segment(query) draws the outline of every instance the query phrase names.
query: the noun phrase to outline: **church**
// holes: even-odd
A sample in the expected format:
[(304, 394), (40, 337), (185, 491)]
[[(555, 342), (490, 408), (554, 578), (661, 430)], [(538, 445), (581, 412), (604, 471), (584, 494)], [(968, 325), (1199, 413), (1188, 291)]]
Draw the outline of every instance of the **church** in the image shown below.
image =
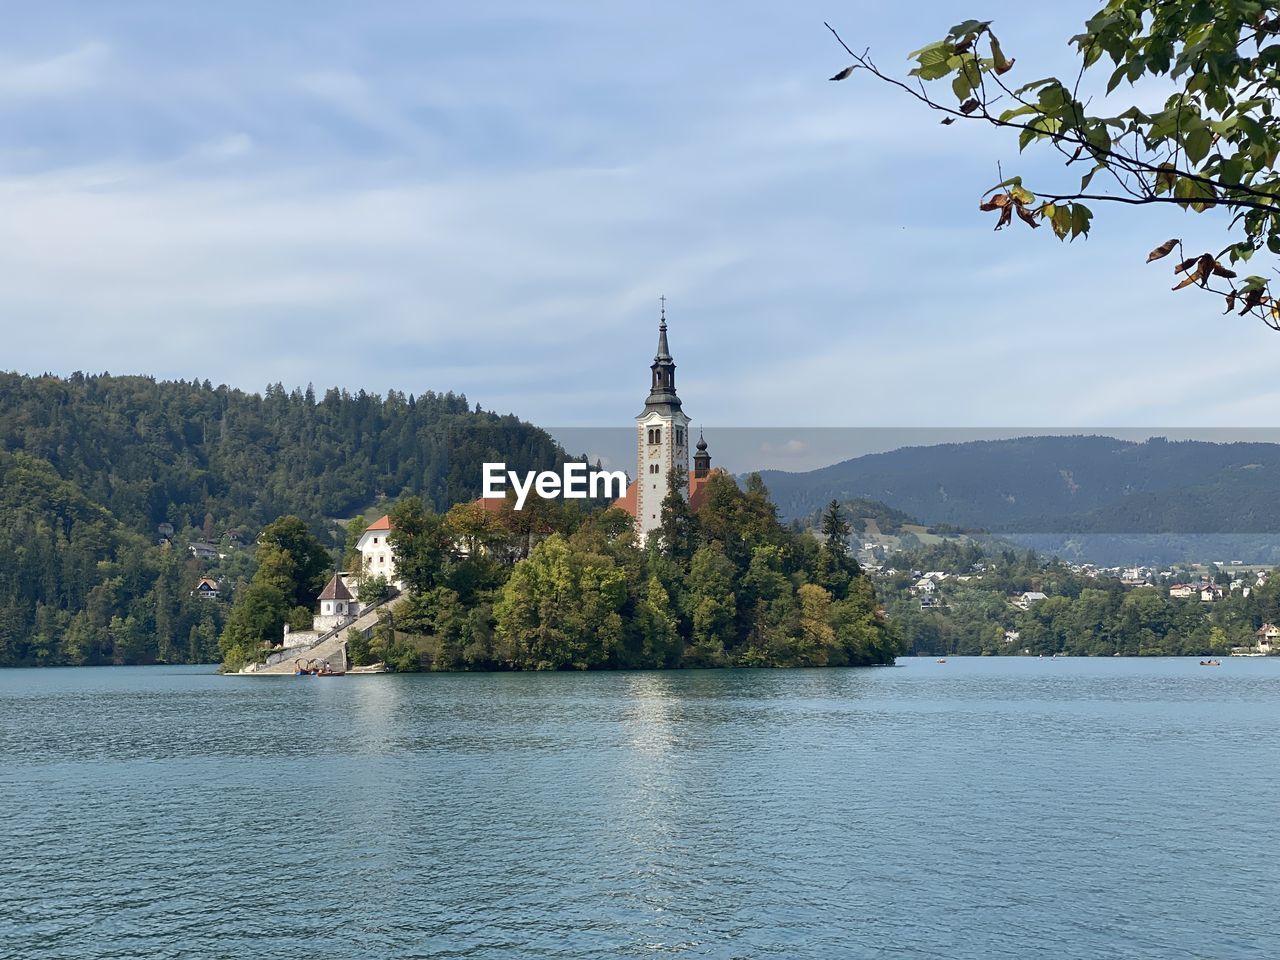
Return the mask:
[(676, 365), (669, 349), (664, 297), (660, 317), (657, 352), (651, 365), (651, 386), (644, 408), (636, 418), (636, 473), (624, 496), (615, 501), (613, 505), (634, 517), (638, 541), (642, 544), (661, 525), (663, 503), (672, 472), (682, 469), (688, 478), (688, 499), (691, 509), (697, 510), (705, 496), (705, 485), (711, 474), (711, 460), (707, 444), (700, 434), (693, 460), (693, 471), (689, 470), (690, 419), (684, 411), (676, 389), (675, 376)]

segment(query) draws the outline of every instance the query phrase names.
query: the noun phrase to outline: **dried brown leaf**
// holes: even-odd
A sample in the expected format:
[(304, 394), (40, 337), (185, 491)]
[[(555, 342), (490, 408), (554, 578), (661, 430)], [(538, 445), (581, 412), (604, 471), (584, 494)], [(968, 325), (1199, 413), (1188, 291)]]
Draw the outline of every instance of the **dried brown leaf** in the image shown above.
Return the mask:
[(857, 65), (850, 65), (828, 79), (831, 81), (841, 81), (847, 79), (854, 71)]
[(1148, 263), (1163, 258), (1172, 252), (1180, 241), (1175, 238), (1167, 241), (1152, 250), (1149, 254), (1147, 260)]

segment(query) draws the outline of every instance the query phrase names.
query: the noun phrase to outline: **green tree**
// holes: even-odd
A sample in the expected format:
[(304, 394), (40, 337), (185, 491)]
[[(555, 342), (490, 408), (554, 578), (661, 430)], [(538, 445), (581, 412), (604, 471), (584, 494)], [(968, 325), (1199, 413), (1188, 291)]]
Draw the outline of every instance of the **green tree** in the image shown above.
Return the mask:
[(734, 566), (716, 545), (704, 545), (695, 552), (691, 561), (686, 599), (691, 625), (691, 644), (686, 652), (685, 663), (691, 666), (720, 666), (726, 661), (726, 646), (732, 644), (735, 639), (736, 598), (733, 589)]
[(687, 473), (682, 466), (676, 465), (668, 475), (668, 487), (661, 506), (661, 522), (658, 531), (658, 542), (661, 550), (668, 556), (680, 561), (687, 561), (692, 557), (697, 541), (697, 522), (689, 506), (686, 494), (688, 487)]
[(622, 643), (623, 625), (620, 612), (627, 597), (624, 576), (609, 557), (576, 548), (558, 533), (535, 546), (528, 558), (515, 567), (494, 608), (497, 634), (511, 647), (513, 666), (522, 669), (582, 669), (609, 665)]
[(396, 574), (414, 592), (428, 592), (443, 579), (453, 559), (454, 546), (443, 517), (429, 512), (420, 497), (408, 497), (396, 503), (389, 512), (392, 530), (387, 537), (395, 558)]
[[(1251, 314), (1280, 331), (1280, 306), (1275, 301), (1267, 271), (1240, 278), (1232, 268), (1261, 252), (1280, 256), (1280, 173), (1280, 131), (1273, 112), (1280, 90), (1280, 17), (1270, 0), (1107, 0), (1070, 42), (1080, 63), (1063, 79), (1051, 76), (1021, 84), (1012, 78), (1015, 58), (1003, 49), (989, 21), (967, 20), (952, 27), (944, 37), (910, 54), (916, 64), (907, 81), (883, 72), (868, 53), (856, 54), (831, 30), (854, 62), (831, 78), (839, 81), (863, 70), (941, 114), (943, 124), (968, 120), (1016, 133), (1019, 147), (1046, 146), (1085, 171), (1077, 183), (1030, 189), (1018, 175), (1008, 178), (986, 193), (980, 208), (997, 216), (996, 230), (1019, 220), (1032, 228), (1047, 222), (1060, 240), (1089, 234), (1094, 212), (1085, 201), (1134, 205), (1171, 205), (1198, 213), (1221, 211), (1229, 215), (1229, 243), (1217, 250), (1186, 250), (1176, 238), (1158, 244), (1148, 256), (1148, 262), (1175, 254), (1176, 290), (1195, 284), (1223, 296), (1228, 311)], [(952, 97), (938, 98), (926, 83), (948, 80)], [(1140, 90), (1131, 101), (1115, 93), (1125, 83)], [(1148, 107), (1147, 89), (1164, 99), (1160, 108)], [(1092, 80), (1099, 67), (1107, 71), (1104, 84)]]
[(327, 551), (302, 520), (295, 516), (284, 516), (262, 528), (258, 539), (259, 575), (274, 580), (294, 606), (311, 607), (332, 571), (332, 559)]
[(679, 631), (679, 623), (672, 608), (669, 595), (657, 576), (649, 576), (642, 598), (636, 607), (636, 619), (642, 645), (642, 665), (648, 667), (668, 667), (677, 665), (681, 658), (683, 646)]

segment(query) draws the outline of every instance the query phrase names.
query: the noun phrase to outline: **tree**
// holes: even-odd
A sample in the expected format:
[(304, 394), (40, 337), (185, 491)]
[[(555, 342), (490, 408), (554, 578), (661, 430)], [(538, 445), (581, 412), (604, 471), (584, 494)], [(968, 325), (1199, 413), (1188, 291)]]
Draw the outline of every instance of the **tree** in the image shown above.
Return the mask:
[(692, 556), (696, 545), (697, 531), (697, 521), (689, 507), (685, 492), (688, 488), (687, 473), (682, 466), (676, 465), (668, 475), (668, 487), (661, 506), (661, 521), (658, 531), (659, 545), (666, 555), (681, 561), (688, 561)]
[[(827, 25), (854, 62), (830, 79), (842, 81), (861, 69), (943, 115), (941, 123), (976, 122), (1017, 133), (1019, 149), (1034, 145), (1055, 148), (1066, 163), (1087, 167), (1078, 183), (1032, 191), (1018, 175), (1006, 178), (984, 194), (979, 209), (995, 214), (997, 231), (1018, 219), (1033, 229), (1047, 222), (1060, 240), (1088, 235), (1094, 212), (1084, 201), (1137, 205), (1172, 205), (1195, 212), (1222, 211), (1229, 215), (1230, 242), (1217, 251), (1186, 250), (1177, 238), (1162, 242), (1147, 255), (1148, 263), (1175, 254), (1176, 290), (1196, 284), (1225, 298), (1226, 311), (1252, 315), (1280, 331), (1280, 310), (1267, 277), (1256, 274), (1240, 278), (1232, 268), (1261, 252), (1280, 256), (1280, 121), (1274, 110), (1280, 87), (1280, 16), (1267, 0), (1108, 0), (1070, 41), (1080, 62), (1073, 78), (1048, 77), (1019, 85), (1008, 77), (1016, 61), (1003, 50), (990, 21), (966, 20), (909, 56), (915, 63), (908, 81), (884, 73), (867, 52), (857, 54)], [(1114, 93), (1122, 82), (1134, 88), (1140, 83), (1169, 91), (1160, 110), (1115, 101)], [(926, 83), (949, 79), (953, 99), (939, 100)], [(1109, 70), (1104, 87), (1092, 80), (1104, 59)]]
[(831, 550), (833, 554), (844, 555), (848, 554), (848, 539), (853, 529), (845, 518), (840, 504), (838, 500), (833, 499), (824, 511), (821, 523), (821, 530), (825, 544)]
[(664, 667), (677, 665), (681, 657), (682, 649), (678, 622), (672, 610), (668, 593), (656, 575), (650, 575), (644, 593), (636, 609), (637, 626), (641, 637), (643, 665), (647, 667)]
[(735, 634), (736, 598), (732, 588), (735, 570), (732, 563), (716, 545), (704, 545), (695, 552), (691, 561), (686, 600), (692, 627), (691, 646), (686, 652), (686, 663), (695, 666), (718, 666), (724, 664), (726, 646), (732, 642)]
[(608, 665), (622, 641), (623, 627), (620, 612), (627, 596), (624, 576), (609, 557), (580, 549), (557, 533), (535, 546), (528, 558), (516, 565), (494, 609), (498, 634), (512, 649), (512, 665), (520, 669), (580, 669)]
[(264, 527), (258, 539), (259, 571), (270, 562), (275, 564), (274, 572), (280, 579), (278, 584), (291, 601), (291, 605), (310, 607), (330, 574), (332, 560), (327, 550), (312, 534), (305, 523), (296, 516), (284, 516)]
[(794, 645), (795, 662), (802, 665), (821, 666), (828, 664), (829, 649), (835, 645), (836, 635), (832, 625), (832, 594), (816, 584), (802, 584), (798, 590), (800, 608), (798, 634)]
[(432, 589), (444, 575), (446, 568), (453, 558), (453, 544), (443, 519), (440, 515), (428, 512), (421, 498), (414, 496), (397, 502), (389, 512), (391, 531), (387, 538), (394, 556), (397, 576), (414, 592), (425, 592)]

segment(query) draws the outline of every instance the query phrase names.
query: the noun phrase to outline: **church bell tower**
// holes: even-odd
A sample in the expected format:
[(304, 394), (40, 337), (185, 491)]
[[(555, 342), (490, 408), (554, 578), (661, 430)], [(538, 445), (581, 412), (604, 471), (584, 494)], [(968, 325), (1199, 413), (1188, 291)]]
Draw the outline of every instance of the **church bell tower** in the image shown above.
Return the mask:
[(675, 364), (668, 345), (665, 297), (662, 297), (657, 353), (651, 366), (651, 389), (642, 412), (637, 417), (637, 468), (636, 527), (639, 541), (643, 544), (649, 534), (660, 526), (662, 517), (661, 504), (666, 495), (672, 472), (681, 467), (687, 477), (689, 461), (688, 444), (688, 418), (683, 411), (675, 383)]

